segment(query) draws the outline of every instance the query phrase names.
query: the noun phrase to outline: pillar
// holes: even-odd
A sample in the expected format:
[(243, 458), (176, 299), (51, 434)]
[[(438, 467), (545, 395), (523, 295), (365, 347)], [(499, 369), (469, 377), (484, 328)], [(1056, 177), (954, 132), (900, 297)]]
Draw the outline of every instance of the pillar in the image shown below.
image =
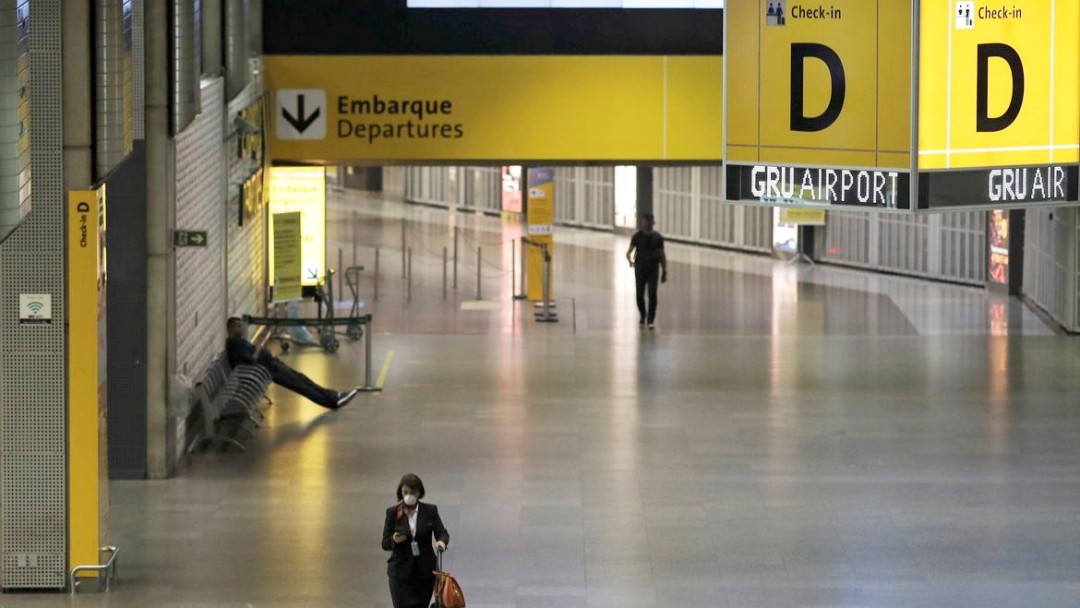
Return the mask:
[(654, 182), (653, 167), (649, 166), (637, 166), (637, 212), (639, 217), (643, 215), (654, 213), (653, 197), (654, 189)]
[(146, 264), (147, 272), (147, 360), (146, 364), (147, 450), (147, 476), (152, 479), (163, 479), (169, 475), (169, 450), (167, 409), (171, 326), (169, 311), (175, 298), (170, 297), (171, 280), (170, 197), (173, 192), (171, 141), (169, 135), (169, 79), (171, 72), (169, 65), (169, 0), (145, 0), (146, 152), (147, 181), (146, 206), (147, 236)]
[(202, 0), (200, 11), (201, 17), (202, 73), (208, 75), (221, 75), (224, 66), (222, 46), (223, 42), (223, 32), (222, 27), (223, 11), (222, 0)]

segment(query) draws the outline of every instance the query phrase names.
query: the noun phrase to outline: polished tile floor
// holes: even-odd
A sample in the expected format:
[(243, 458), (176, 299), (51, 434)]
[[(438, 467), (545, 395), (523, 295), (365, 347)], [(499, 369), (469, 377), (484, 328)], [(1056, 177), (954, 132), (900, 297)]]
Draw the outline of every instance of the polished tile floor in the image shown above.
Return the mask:
[[(112, 483), (112, 540), (124, 547), (121, 581), (111, 595), (80, 595), (75, 606), (199, 608), (381, 608), (390, 606), (380, 537), (382, 516), (402, 472), (421, 474), (453, 537), (446, 567), (459, 577), (471, 608), (848, 608), (1071, 607), (1080, 604), (1080, 343), (1053, 333), (1022, 307), (976, 290), (825, 267), (797, 268), (764, 258), (672, 246), (672, 282), (664, 288), (659, 331), (639, 332), (629, 270), (621, 259), (627, 240), (605, 234), (560, 230), (556, 287), (561, 323), (533, 324), (511, 297), (509, 230), (488, 219), (458, 218), (493, 261), (481, 266), (482, 296), (502, 306), (463, 312), (461, 304), (475, 298), (476, 261), (460, 266), (459, 289), (442, 300), (442, 252), (446, 213), (350, 200), (339, 205), (330, 233), (348, 266), (355, 230), (358, 262), (369, 266), (375, 245), (380, 247), (380, 301), (372, 303), (373, 279), (361, 284), (366, 309), (376, 313), (375, 370), (387, 369), (385, 391), (332, 414), (276, 390), (268, 424), (243, 454), (201, 454), (170, 481)], [(334, 357), (302, 349), (286, 359), (319, 380), (343, 386), (359, 381), (362, 349), (348, 342)], [(411, 298), (393, 248), (400, 247), (401, 215), (414, 256)], [(60, 596), (4, 596), (0, 606), (68, 606)]]

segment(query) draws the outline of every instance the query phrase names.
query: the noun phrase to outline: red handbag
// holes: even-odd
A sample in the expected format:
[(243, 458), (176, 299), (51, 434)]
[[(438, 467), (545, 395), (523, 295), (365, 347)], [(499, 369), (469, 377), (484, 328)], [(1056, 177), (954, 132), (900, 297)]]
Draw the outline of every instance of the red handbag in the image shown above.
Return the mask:
[(436, 576), (435, 595), (437, 605), (441, 608), (465, 608), (466, 604), (462, 590), (459, 584), (451, 574), (442, 570), (442, 553), (440, 550), (439, 555), (439, 570), (432, 572)]

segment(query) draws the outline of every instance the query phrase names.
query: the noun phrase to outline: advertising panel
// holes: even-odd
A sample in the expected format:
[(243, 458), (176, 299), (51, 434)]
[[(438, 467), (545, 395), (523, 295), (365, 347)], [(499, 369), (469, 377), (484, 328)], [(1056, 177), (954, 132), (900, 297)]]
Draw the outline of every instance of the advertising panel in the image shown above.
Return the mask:
[(794, 223), (784, 221), (785, 219), (782, 214), (783, 209), (779, 208), (774, 208), (773, 213), (773, 250), (782, 253), (799, 253), (799, 234), (798, 225)]
[(527, 298), (531, 301), (539, 301), (543, 299), (543, 251), (541, 246), (546, 245), (550, 253), (553, 248), (554, 199), (554, 168), (535, 168), (528, 170), (528, 202), (526, 212), (528, 239), (534, 245), (527, 247)]
[(271, 158), (278, 161), (318, 161), (343, 164), (352, 162), (521, 161), (539, 162), (572, 161), (720, 161), (722, 149), (722, 105), (723, 69), (721, 56), (626, 57), (573, 56), (267, 56), (266, 65), (273, 110), (269, 141)]
[(1002, 285), (1009, 285), (1010, 241), (1010, 231), (1009, 212), (1004, 210), (994, 210), (989, 213), (989, 238), (990, 242), (989, 271), (989, 279), (991, 283)]
[[(274, 223), (275, 215), (298, 211), (301, 217), (301, 246), (302, 286), (314, 286), (322, 279), (326, 269), (326, 228), (325, 224), (326, 190), (325, 168), (321, 167), (273, 167), (270, 172), (270, 182), (269, 186), (270, 234), (277, 235)], [(276, 266), (275, 251), (272, 246), (269, 254), (270, 284), (276, 286), (274, 270)]]
[(826, 222), (825, 210), (801, 208), (784, 207), (774, 209), (773, 244), (774, 252), (800, 254), (800, 246), (799, 226), (823, 226)]
[(522, 176), (522, 166), (502, 166), (501, 176), (502, 194), (502, 210), (515, 213), (521, 213), (523, 209)]

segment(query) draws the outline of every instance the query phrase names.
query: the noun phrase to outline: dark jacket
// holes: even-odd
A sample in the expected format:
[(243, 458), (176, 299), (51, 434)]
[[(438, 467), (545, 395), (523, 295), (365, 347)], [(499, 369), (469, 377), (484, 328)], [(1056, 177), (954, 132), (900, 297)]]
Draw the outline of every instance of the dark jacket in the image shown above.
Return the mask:
[[(404, 512), (398, 517), (398, 504), (386, 510), (382, 544), (383, 550), (392, 551), (388, 561), (388, 577), (395, 579), (409, 579), (415, 571), (427, 575), (437, 569), (437, 557), (433, 545), (437, 540), (449, 544), (449, 535), (440, 518), (437, 506), (432, 504), (418, 503), (416, 540), (419, 544), (420, 557), (413, 557), (410, 544), (414, 540), (410, 532), (408, 517)], [(409, 538), (406, 542), (394, 544), (392, 537), (395, 532), (403, 534)]]

